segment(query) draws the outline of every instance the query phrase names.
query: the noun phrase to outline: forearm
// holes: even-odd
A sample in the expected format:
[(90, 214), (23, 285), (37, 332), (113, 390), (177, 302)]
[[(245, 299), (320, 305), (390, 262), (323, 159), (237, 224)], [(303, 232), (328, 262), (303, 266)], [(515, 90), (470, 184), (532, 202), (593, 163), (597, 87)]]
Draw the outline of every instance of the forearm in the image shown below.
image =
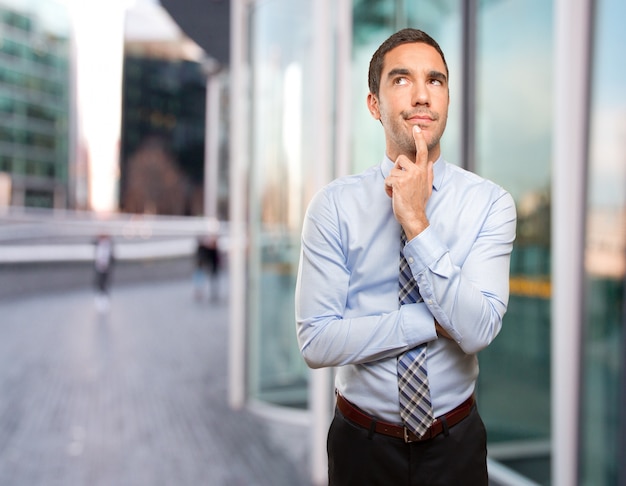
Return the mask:
[(298, 338), (304, 359), (311, 368), (316, 368), (367, 363), (394, 356), (420, 343), (437, 338), (433, 320), (427, 309), (423, 305), (421, 311), (424, 324), (429, 322), (431, 326), (423, 325), (424, 331), (416, 332), (417, 326), (408, 326), (413, 329), (408, 332), (398, 311), (390, 314), (346, 319), (336, 318), (314, 318), (306, 320), (298, 320)]
[(397, 299), (390, 298), (387, 308), (379, 309), (361, 309), (359, 316), (345, 307), (349, 297), (349, 278), (341, 278), (335, 268), (335, 278), (329, 279), (318, 262), (314, 264), (307, 256), (305, 247), (301, 261), (296, 288), (296, 308), (297, 336), (303, 357), (310, 367), (315, 368), (372, 362), (386, 357), (395, 356), (414, 346), (437, 338), (433, 317), (424, 303), (404, 305), (398, 310)]

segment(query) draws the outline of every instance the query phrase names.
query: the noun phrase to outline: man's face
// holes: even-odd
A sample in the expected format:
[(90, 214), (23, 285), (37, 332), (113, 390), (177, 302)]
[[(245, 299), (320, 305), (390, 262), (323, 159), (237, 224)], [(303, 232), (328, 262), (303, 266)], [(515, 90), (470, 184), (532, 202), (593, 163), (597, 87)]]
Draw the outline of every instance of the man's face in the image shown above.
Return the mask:
[(432, 47), (424, 43), (410, 43), (397, 46), (385, 55), (378, 96), (368, 94), (368, 107), (373, 117), (380, 120), (385, 131), (387, 156), (394, 161), (401, 153), (410, 158), (415, 159), (415, 144), (412, 133), (412, 125), (418, 125), (424, 134), (429, 151), (429, 160), (434, 161), (440, 154), (440, 139), (445, 129), (449, 103), (449, 92), (445, 65), (439, 53)]

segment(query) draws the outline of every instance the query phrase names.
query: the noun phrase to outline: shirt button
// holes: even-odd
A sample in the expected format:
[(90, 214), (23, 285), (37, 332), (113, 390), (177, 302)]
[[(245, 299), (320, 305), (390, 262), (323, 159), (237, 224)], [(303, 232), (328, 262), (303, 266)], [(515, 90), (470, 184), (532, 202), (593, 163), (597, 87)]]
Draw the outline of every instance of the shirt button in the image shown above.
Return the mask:
[(408, 261), (409, 264), (413, 264), (414, 262), (414, 261), (413, 257), (409, 257), (407, 261)]

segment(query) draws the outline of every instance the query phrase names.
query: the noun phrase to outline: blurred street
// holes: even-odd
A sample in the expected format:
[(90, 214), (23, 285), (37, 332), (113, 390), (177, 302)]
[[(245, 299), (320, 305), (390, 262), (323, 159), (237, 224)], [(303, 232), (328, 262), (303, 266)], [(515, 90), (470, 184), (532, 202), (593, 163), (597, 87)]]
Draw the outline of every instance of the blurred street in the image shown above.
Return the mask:
[[(16, 486), (57, 485), (69, 486), (242, 485), (294, 486), (310, 484), (307, 451), (309, 436), (306, 426), (276, 421), (245, 410), (235, 411), (228, 407), (227, 384), (228, 321), (227, 276), (223, 275), (220, 300), (194, 300), (190, 264), (167, 278), (144, 280), (113, 281), (109, 312), (100, 314), (96, 309), (90, 274), (85, 275), (85, 285), (39, 285), (37, 291), (0, 294), (0, 484)], [(56, 269), (44, 267), (33, 280), (54, 281)], [(0, 286), (11, 287), (11, 276), (5, 272)], [(28, 278), (21, 277), (19, 286), (28, 288)]]

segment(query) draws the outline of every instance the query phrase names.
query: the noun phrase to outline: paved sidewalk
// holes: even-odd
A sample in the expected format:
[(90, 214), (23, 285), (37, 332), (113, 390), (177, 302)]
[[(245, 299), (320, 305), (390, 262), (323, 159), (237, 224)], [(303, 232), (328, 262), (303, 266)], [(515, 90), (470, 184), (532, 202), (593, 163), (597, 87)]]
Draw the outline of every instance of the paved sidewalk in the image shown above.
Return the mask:
[(190, 278), (165, 282), (114, 286), (110, 311), (105, 316), (97, 313), (91, 288), (0, 300), (0, 484), (16, 486), (59, 485), (67, 486), (250, 485), (287, 486), (310, 485), (307, 457), (308, 429), (304, 426), (271, 422), (247, 411), (233, 411), (227, 405), (227, 340), (228, 312), (226, 303), (194, 302)]

